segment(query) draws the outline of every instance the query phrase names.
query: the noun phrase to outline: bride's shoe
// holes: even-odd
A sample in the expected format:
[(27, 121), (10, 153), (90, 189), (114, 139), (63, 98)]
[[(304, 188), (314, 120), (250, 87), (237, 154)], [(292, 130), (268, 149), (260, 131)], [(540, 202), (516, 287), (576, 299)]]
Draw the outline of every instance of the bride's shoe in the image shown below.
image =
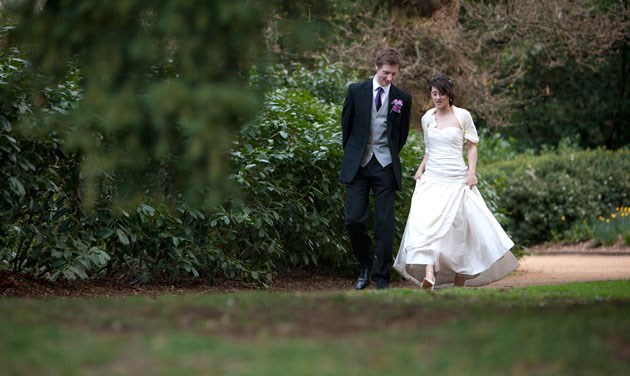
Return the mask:
[(435, 283), (435, 278), (434, 273), (430, 272), (427, 272), (425, 278), (423, 279), (421, 287), (424, 289), (426, 289), (433, 290)]

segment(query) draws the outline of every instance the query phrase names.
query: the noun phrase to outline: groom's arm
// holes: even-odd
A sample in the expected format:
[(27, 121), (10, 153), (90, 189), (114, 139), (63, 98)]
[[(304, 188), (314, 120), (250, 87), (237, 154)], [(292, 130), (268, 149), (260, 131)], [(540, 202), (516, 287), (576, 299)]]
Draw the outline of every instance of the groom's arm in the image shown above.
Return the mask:
[(342, 135), (342, 146), (344, 150), (350, 136), (353, 127), (354, 111), (353, 88), (354, 84), (351, 84), (348, 89), (348, 92), (343, 105), (341, 117)]
[(402, 110), (402, 115), (400, 125), (399, 141), (398, 145), (399, 149), (399, 154), (405, 144), (408, 137), (409, 129), (410, 118), (412, 103), (412, 96), (407, 94), (408, 98), (404, 101), (406, 102)]

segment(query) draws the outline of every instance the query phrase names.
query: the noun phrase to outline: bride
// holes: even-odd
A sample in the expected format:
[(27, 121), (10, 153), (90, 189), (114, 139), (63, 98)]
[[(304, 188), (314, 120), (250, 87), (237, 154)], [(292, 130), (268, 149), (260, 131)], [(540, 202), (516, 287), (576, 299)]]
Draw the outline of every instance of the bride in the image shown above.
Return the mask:
[[(433, 289), (435, 285), (476, 286), (487, 284), (502, 278), (518, 267), (519, 263), (509, 250), (514, 244), (488, 209), (477, 188), (476, 168), (478, 135), (470, 113), (466, 110), (453, 105), (454, 97), (452, 79), (440, 73), (429, 81), (430, 94), (435, 107), (427, 111), (421, 119), (425, 144), (425, 154), (414, 176), (416, 183), (406, 226), (394, 267), (401, 274), (426, 289)], [(463, 152), (464, 143), (467, 150), (468, 168), (464, 161)]]

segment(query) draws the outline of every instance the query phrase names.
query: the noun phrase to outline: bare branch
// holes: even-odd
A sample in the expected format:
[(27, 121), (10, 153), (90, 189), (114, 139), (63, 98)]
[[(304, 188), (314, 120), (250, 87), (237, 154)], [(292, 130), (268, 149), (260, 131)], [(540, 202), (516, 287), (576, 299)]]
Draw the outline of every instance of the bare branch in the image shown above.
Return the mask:
[(584, 69), (594, 69), (620, 43), (627, 43), (629, 38), (630, 10), (622, 1), (605, 11), (597, 8), (592, 0), (556, 0), (552, 1), (526, 0), (510, 0), (493, 5), (457, 0), (431, 1), (431, 7), (418, 8), (418, 1), (407, 1), (399, 3), (409, 7), (405, 13), (402, 5), (395, 8), (396, 19), (392, 14), (377, 16), (364, 14), (353, 17), (353, 23), (339, 28), (339, 38), (327, 54), (334, 61), (340, 61), (353, 68), (372, 74), (372, 54), (381, 46), (388, 45), (398, 48), (404, 56), (403, 68), (398, 79), (399, 84), (414, 94), (415, 114), (430, 106), (425, 83), (434, 73), (443, 72), (453, 77), (458, 87), (462, 105), (466, 105), (482, 116), (492, 126), (508, 125), (513, 109), (550, 93), (544, 89), (530, 97), (516, 91), (517, 84), (528, 71), (532, 61), (552, 69), (571, 62)]

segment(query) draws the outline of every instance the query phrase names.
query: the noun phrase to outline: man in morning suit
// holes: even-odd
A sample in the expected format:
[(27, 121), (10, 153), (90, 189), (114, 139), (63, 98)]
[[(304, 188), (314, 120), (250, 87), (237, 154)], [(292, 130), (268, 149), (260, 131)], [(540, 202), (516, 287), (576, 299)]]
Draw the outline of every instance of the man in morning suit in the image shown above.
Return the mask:
[[(345, 214), (345, 223), (352, 247), (361, 267), (361, 271), (356, 284), (356, 289), (360, 290), (366, 288), (372, 279), (376, 282), (376, 287), (380, 289), (389, 288), (389, 272), (393, 262), (394, 212), (395, 191), (401, 189), (402, 175), (399, 154), (407, 139), (409, 127), (412, 99), (411, 95), (403, 91), (392, 84), (400, 68), (400, 53), (392, 48), (387, 47), (378, 51), (375, 57), (375, 76), (366, 82), (350, 84), (344, 104), (341, 117), (343, 154), (340, 178), (346, 189)], [(370, 190), (374, 200), (374, 232), (375, 244), (373, 245), (367, 227)]]

